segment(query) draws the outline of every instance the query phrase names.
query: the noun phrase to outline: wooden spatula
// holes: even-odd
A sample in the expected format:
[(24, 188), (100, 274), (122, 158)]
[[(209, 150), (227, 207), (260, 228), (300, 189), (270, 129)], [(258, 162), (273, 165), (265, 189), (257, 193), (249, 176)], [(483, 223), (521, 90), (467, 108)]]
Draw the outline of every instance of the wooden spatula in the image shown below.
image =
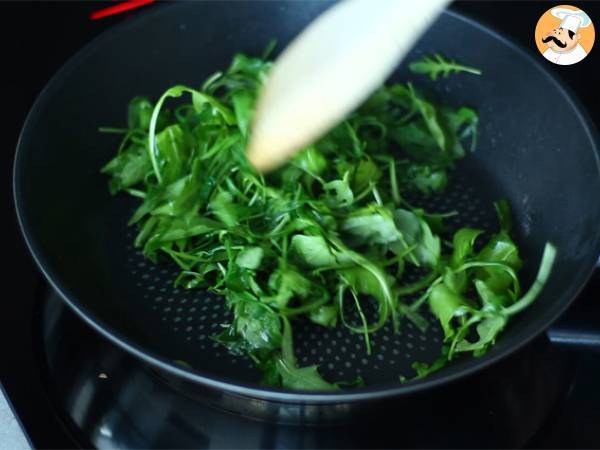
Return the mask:
[(280, 166), (296, 152), (318, 139), (364, 101), (390, 74), (447, 4), (449, 0), (344, 0), (329, 9), (310, 24), (282, 53), (275, 63), (258, 100), (248, 150), (248, 158), (257, 169), (264, 172)]

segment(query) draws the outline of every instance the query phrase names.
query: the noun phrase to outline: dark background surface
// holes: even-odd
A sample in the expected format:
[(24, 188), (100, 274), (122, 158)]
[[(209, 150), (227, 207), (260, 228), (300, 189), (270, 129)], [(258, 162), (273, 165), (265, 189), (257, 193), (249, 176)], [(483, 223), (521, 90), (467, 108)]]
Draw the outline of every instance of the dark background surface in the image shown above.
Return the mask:
[[(54, 72), (74, 53), (95, 36), (111, 26), (137, 14), (143, 14), (144, 8), (122, 15), (93, 22), (88, 19), (89, 12), (111, 3), (107, 2), (55, 2), (17, 3), (1, 2), (0, 7), (0, 39), (2, 51), (0, 78), (3, 87), (2, 140), (6, 160), (2, 170), (3, 193), (8, 211), (5, 220), (3, 249), (9, 256), (3, 296), (5, 304), (0, 313), (0, 379), (5, 387), (18, 383), (21, 371), (35, 370), (35, 362), (31, 354), (32, 342), (15, 340), (22, 328), (31, 324), (32, 309), (11, 307), (8, 303), (21, 304), (23, 299), (38, 295), (41, 288), (37, 271), (26, 251), (15, 221), (11, 187), (12, 158), (18, 137), (18, 132), (33, 101)], [(573, 66), (556, 66), (546, 61), (537, 52), (533, 38), (535, 25), (541, 13), (560, 2), (527, 1), (519, 2), (471, 2), (455, 3), (454, 8), (491, 26), (516, 41), (539, 58), (568, 83), (588, 110), (596, 124), (600, 124), (600, 82), (600, 43), (595, 47), (585, 60)], [(62, 429), (63, 424), (46, 395), (41, 380), (21, 392), (10, 391), (9, 396), (15, 404), (30, 406), (19, 408), (19, 416), (37, 446), (52, 447), (67, 447), (72, 445)], [(594, 447), (594, 436), (585, 434), (594, 427), (580, 422), (574, 424), (573, 434), (552, 435), (557, 423), (571, 420), (572, 413), (566, 410), (555, 414), (555, 424), (550, 423), (545, 433), (532, 445), (555, 447)], [(583, 388), (576, 392), (580, 408), (598, 409), (598, 390), (593, 386), (600, 373), (587, 371), (585, 375), (590, 391)], [(596, 23), (600, 25), (600, 1), (571, 2), (570, 4), (584, 9)], [(43, 427), (32, 431), (31, 426), (41, 415)], [(600, 288), (597, 284), (586, 293), (597, 298)], [(546, 111), (532, 111), (531, 114), (552, 114)], [(517, 81), (519, 68), (514, 67)], [(585, 358), (595, 361), (593, 355)]]

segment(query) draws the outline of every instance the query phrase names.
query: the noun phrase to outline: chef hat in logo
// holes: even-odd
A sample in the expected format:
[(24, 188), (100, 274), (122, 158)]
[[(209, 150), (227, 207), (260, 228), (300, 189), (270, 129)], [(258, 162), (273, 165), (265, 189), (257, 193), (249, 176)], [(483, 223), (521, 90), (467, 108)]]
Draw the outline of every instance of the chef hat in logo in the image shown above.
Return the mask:
[(564, 29), (569, 30), (575, 33), (580, 28), (585, 28), (591, 24), (591, 19), (584, 11), (580, 10), (573, 10), (565, 8), (554, 8), (551, 10), (551, 14), (561, 20), (560, 27)]

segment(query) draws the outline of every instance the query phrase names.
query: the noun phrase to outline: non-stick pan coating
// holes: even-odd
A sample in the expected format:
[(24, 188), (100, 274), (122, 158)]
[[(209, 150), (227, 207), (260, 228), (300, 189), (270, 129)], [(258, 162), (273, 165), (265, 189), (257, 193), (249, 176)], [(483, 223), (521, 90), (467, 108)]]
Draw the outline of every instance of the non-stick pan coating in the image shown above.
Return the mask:
[[(76, 311), (103, 333), (141, 357), (168, 370), (203, 383), (263, 397), (278, 397), (256, 386), (258, 375), (247, 359), (233, 357), (209, 338), (230, 318), (220, 299), (199, 290), (187, 291), (171, 286), (176, 272), (173, 266), (156, 266), (145, 260), (131, 247), (134, 231), (125, 225), (135, 202), (123, 197), (111, 198), (99, 169), (114, 153), (119, 139), (98, 133), (98, 127), (124, 125), (127, 101), (136, 94), (156, 97), (172, 84), (200, 85), (206, 76), (226, 66), (235, 51), (259, 54), (271, 38), (278, 38), (281, 47), (327, 5), (319, 2), (237, 2), (230, 8), (222, 2), (195, 2), (159, 9), (115, 29), (85, 48), (56, 75), (32, 109), (21, 136), (15, 167), (15, 194), (20, 221), (32, 252), (48, 278)], [(446, 104), (474, 106), (479, 111), (481, 124), (477, 150), (460, 164), (445, 195), (428, 199), (422, 205), (435, 213), (456, 209), (461, 214), (450, 223), (494, 229), (496, 224), (491, 201), (504, 197), (512, 203), (517, 223), (517, 239), (525, 261), (524, 286), (532, 279), (547, 239), (558, 245), (559, 257), (550, 283), (533, 306), (514, 321), (493, 350), (483, 359), (464, 358), (424, 381), (400, 386), (399, 375), (411, 375), (409, 367), (414, 360), (431, 361), (440, 353), (441, 333), (436, 325), (423, 334), (404, 321), (401, 333), (395, 336), (388, 327), (373, 336), (373, 354), (367, 357), (361, 337), (343, 329), (325, 330), (314, 325), (296, 326), (295, 342), (301, 363), (317, 363), (329, 380), (347, 380), (361, 374), (369, 386), (349, 394), (324, 394), (301, 399), (348, 399), (423, 388), (476, 369), (504, 355), (541, 331), (565, 308), (589, 275), (599, 252), (600, 174), (593, 132), (579, 106), (542, 66), (493, 32), (457, 15), (446, 12), (416, 47), (409, 59), (437, 52), (482, 69), (482, 77), (464, 74), (434, 82), (409, 74), (402, 66), (394, 79), (410, 79)], [(193, 370), (177, 364), (184, 360)], [(280, 398), (301, 398), (287, 394)]]

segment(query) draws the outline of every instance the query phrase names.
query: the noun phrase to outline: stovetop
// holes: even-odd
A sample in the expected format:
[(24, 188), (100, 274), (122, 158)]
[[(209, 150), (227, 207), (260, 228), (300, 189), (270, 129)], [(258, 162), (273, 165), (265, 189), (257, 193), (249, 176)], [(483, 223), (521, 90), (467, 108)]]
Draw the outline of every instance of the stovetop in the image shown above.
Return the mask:
[(600, 417), (594, 401), (600, 400), (600, 390), (593, 399), (595, 379), (600, 372), (600, 354), (579, 354), (551, 344), (544, 335), (517, 355), (479, 374), (445, 388), (404, 399), (382, 402), (373, 416), (332, 424), (317, 426), (275, 424), (215, 410), (182, 383), (175, 389), (168, 378), (119, 349), (90, 329), (70, 311), (52, 291), (44, 290), (35, 305), (33, 344), (49, 399), (62, 414), (62, 420), (76, 439), (98, 448), (325, 448), (451, 447), (510, 448), (547, 445), (555, 447), (561, 439), (568, 446), (574, 443), (600, 444), (595, 426)]
[[(9, 273), (5, 280), (4, 308), (0, 312), (0, 381), (28, 437), (35, 448), (191, 448), (486, 447), (600, 448), (600, 389), (596, 388), (600, 370), (600, 352), (592, 350), (594, 338), (577, 346), (556, 345), (569, 341), (568, 329), (579, 317), (599, 315), (600, 276), (595, 276), (568, 313), (554, 329), (514, 355), (484, 372), (418, 397), (383, 403), (377, 413), (361, 422), (315, 427), (277, 425), (217, 411), (183, 389), (174, 389), (158, 373), (117, 348), (91, 330), (68, 310), (42, 279), (26, 251), (14, 218), (14, 209), (10, 206), (3, 248), (8, 251)], [(4, 95), (3, 134), (9, 160), (27, 110), (47, 80), (65, 60), (101, 31), (143, 12), (144, 8), (122, 16), (91, 22), (88, 13), (111, 2), (60, 3), (2, 3), (0, 37), (5, 44), (3, 63)], [(455, 8), (488, 23), (535, 51), (532, 36), (537, 17), (554, 4), (542, 2), (467, 2)], [(600, 49), (576, 66), (555, 68), (585, 103), (596, 123), (600, 123), (598, 83), (592, 82), (600, 62)], [(11, 164), (5, 166), (7, 187), (3, 191), (9, 206), (11, 202)], [(600, 17), (600, 3), (584, 5), (591, 18)]]

